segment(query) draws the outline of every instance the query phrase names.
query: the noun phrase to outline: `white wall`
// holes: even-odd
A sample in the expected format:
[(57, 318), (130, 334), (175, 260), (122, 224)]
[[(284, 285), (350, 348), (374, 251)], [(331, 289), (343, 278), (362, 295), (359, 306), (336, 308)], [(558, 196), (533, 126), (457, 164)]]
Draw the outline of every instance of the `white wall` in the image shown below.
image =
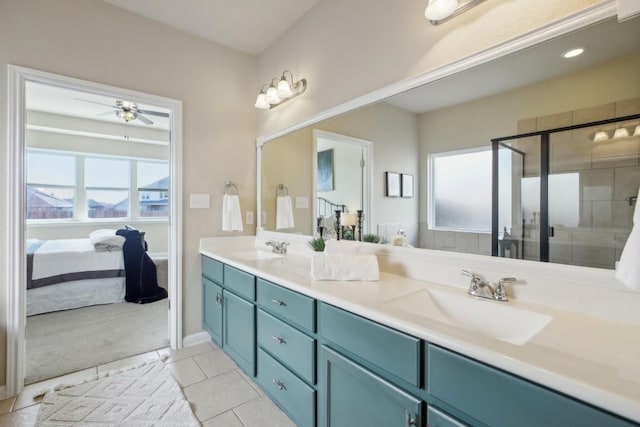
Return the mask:
[(360, 1), (322, 0), (296, 23), (258, 58), (258, 81), (269, 81), (285, 69), (291, 70), (296, 78), (307, 78), (308, 90), (297, 98), (277, 108), (259, 112), (259, 135), (268, 135), (342, 103), (388, 85), (438, 68), (509, 40), (603, 1), (599, 0), (545, 0), (529, 1), (495, 0), (484, 2), (443, 25), (433, 26), (424, 18), (425, 0), (404, 0), (391, 3), (387, 0)]
[[(201, 331), (201, 291), (199, 237), (222, 235), (220, 214), (224, 180), (234, 181), (238, 186), (243, 210), (255, 210), (255, 157), (256, 115), (254, 106), (257, 83), (256, 58), (184, 33), (99, 1), (71, 0), (1, 0), (0, 5), (0, 90), (0, 128), (6, 136), (7, 64), (13, 64), (180, 100), (183, 104), (183, 210), (182, 248), (184, 301), (183, 322), (185, 335)], [(3, 277), (0, 282), (0, 372), (0, 385), (5, 383), (6, 284)], [(210, 209), (189, 210), (188, 205), (189, 193), (210, 193), (212, 202)], [(6, 214), (3, 202), (0, 206), (0, 260), (5, 258)], [(6, 162), (6, 140), (0, 151), (0, 162)], [(245, 234), (253, 234), (253, 227), (245, 227)], [(1, 188), (1, 197), (5, 198), (5, 189)]]

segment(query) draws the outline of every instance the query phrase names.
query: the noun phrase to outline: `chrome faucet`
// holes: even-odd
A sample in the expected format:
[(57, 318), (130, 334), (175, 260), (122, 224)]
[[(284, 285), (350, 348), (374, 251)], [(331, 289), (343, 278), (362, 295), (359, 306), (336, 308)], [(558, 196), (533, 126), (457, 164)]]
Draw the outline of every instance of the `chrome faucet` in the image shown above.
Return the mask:
[(265, 244), (272, 247), (272, 252), (275, 253), (279, 254), (283, 254), (283, 255), (287, 253), (287, 246), (290, 244), (287, 242), (279, 242), (272, 240), (268, 240)]
[(467, 293), (473, 296), (500, 301), (508, 301), (508, 297), (506, 293), (506, 283), (514, 282), (517, 278), (509, 277), (501, 278), (495, 288), (491, 284), (487, 282), (478, 275), (472, 272), (466, 270), (462, 270), (462, 274), (469, 276), (471, 279)]

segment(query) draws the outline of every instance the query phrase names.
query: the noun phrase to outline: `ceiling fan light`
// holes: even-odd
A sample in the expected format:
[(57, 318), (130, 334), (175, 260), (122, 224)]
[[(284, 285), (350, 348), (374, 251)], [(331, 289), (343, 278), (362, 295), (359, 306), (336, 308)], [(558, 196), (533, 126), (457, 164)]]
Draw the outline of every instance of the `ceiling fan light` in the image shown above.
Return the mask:
[(629, 133), (627, 129), (625, 127), (621, 127), (617, 129), (616, 129), (613, 136), (614, 139), (620, 138), (624, 138), (629, 137)]
[(446, 18), (452, 14), (457, 9), (459, 5), (458, 0), (429, 0), (428, 4), (425, 11), (425, 17), (432, 21), (437, 21)]
[(291, 87), (291, 86), (287, 80), (283, 76), (281, 80), (279, 82), (277, 88), (277, 93), (278, 97), (282, 99), (291, 97), (293, 94)]
[(279, 96), (278, 95), (277, 90), (274, 86), (270, 86), (267, 91), (266, 94), (266, 101), (270, 104), (277, 104), (281, 102), (281, 100)]
[(256, 102), (254, 106), (259, 109), (269, 109), (270, 107), (269, 103), (267, 102), (265, 93), (261, 92), (257, 97)]
[(607, 132), (601, 130), (597, 132), (596, 132), (593, 138), (593, 142), (601, 142), (605, 141), (609, 139)]

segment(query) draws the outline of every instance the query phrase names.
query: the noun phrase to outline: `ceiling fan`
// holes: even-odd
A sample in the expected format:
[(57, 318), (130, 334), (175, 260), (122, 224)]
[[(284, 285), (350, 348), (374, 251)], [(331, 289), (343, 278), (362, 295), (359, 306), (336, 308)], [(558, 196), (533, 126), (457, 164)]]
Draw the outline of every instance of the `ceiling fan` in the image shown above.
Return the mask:
[(156, 111), (139, 109), (137, 104), (131, 101), (117, 100), (115, 101), (115, 105), (111, 105), (99, 102), (83, 99), (78, 99), (78, 100), (114, 108), (115, 110), (102, 113), (99, 115), (115, 113), (115, 115), (127, 122), (138, 120), (147, 125), (152, 125), (153, 122), (143, 115), (153, 115), (161, 117), (169, 117), (168, 113)]

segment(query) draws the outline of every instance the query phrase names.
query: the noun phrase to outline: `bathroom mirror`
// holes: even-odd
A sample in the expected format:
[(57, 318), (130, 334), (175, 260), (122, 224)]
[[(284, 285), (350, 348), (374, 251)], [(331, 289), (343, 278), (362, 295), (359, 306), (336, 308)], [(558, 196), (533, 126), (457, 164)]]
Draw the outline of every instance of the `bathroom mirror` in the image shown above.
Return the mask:
[[(325, 131), (371, 142), (371, 208), (368, 214), (368, 231), (388, 241), (400, 231), (406, 234), (408, 243), (415, 247), (488, 255), (492, 254), (491, 223), (491, 139), (518, 134), (640, 114), (640, 18), (620, 22), (610, 19), (519, 52), (320, 122), (268, 141), (262, 148), (262, 212), (275, 204), (274, 184), (284, 183), (292, 196), (309, 199), (309, 208), (293, 207), (297, 225), (288, 231), (308, 235), (318, 235), (317, 216), (313, 204), (316, 194), (316, 156), (313, 132)], [(513, 149), (504, 161), (518, 166), (500, 180), (502, 186), (511, 181), (509, 191), (519, 202), (508, 207), (522, 227), (502, 223), (500, 240), (512, 238), (526, 228), (528, 234), (515, 246), (504, 247), (499, 256), (539, 260), (539, 211), (547, 205), (554, 235), (549, 238), (549, 262), (613, 269), (628, 235), (640, 179), (640, 123), (637, 119), (557, 133), (550, 143), (548, 199), (540, 202), (540, 144), (533, 138), (520, 138), (507, 145), (527, 155), (518, 157)], [(413, 197), (391, 197), (386, 193), (387, 171), (411, 177)], [(583, 55), (565, 59), (561, 54), (575, 47), (585, 47)], [(617, 128), (624, 128), (628, 136), (613, 138)], [(607, 133), (607, 140), (598, 141), (595, 136), (599, 132)], [(263, 225), (264, 230), (277, 231), (267, 220)], [(292, 174), (286, 178), (273, 172)], [(354, 178), (361, 172), (354, 166)]]

